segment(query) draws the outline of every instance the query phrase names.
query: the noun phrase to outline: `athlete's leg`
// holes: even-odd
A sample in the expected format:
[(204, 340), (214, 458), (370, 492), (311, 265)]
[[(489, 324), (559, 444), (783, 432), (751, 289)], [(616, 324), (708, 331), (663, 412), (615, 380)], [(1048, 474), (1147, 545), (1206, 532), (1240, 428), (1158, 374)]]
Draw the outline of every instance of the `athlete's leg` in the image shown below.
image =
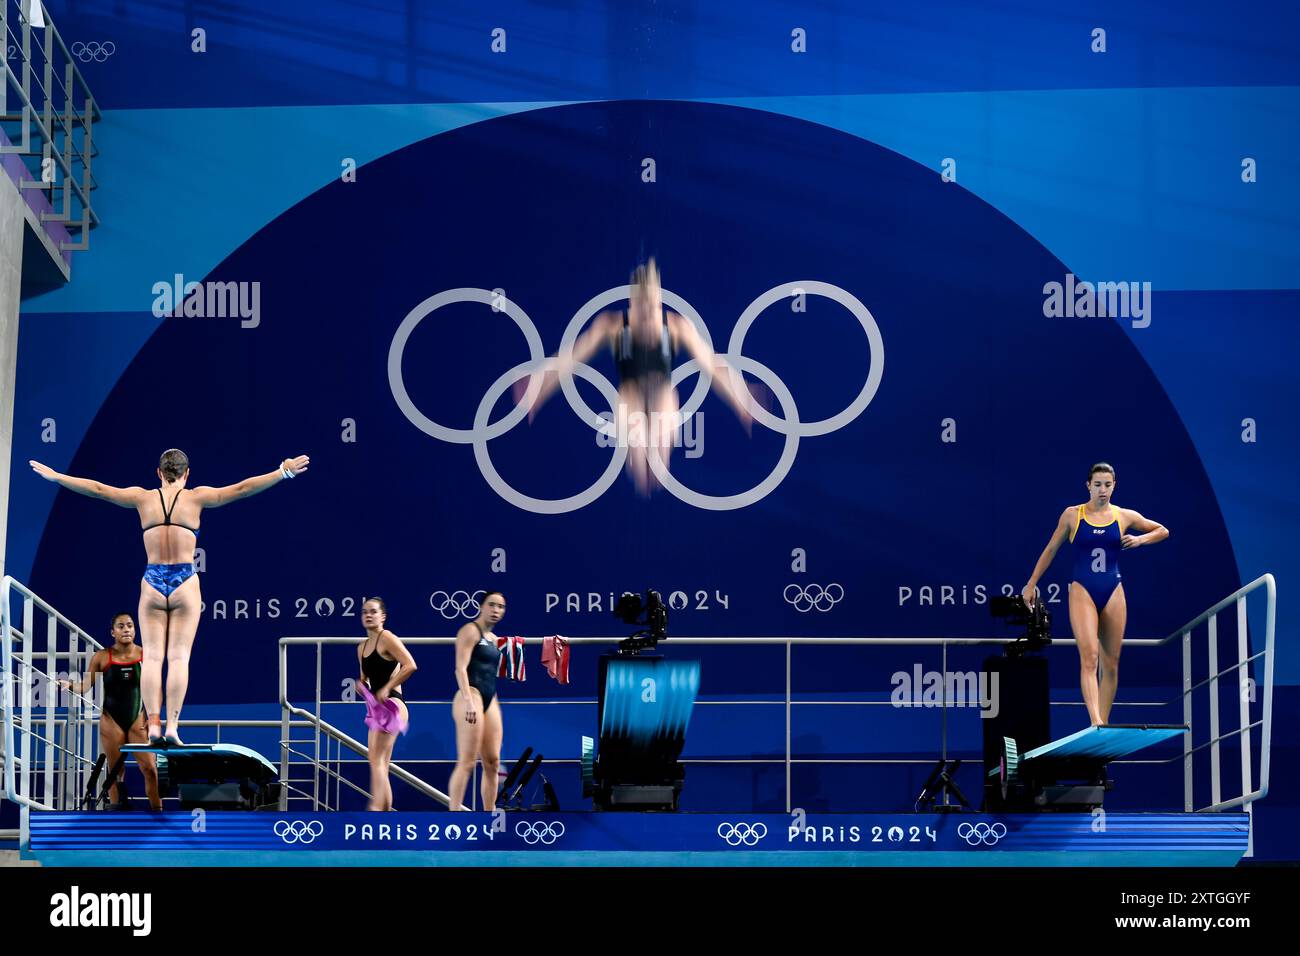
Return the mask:
[(170, 611), (168, 629), (166, 699), (166, 734), (178, 740), (179, 719), (188, 687), (190, 657), (200, 617), (201, 596), (198, 575), (194, 574), (170, 595)]
[(1101, 672), (1099, 714), (1102, 723), (1108, 723), (1111, 709), (1116, 695), (1118, 679), (1118, 666), (1127, 614), (1126, 599), (1123, 586), (1118, 584), (1099, 618), (1098, 632), (1099, 636)]
[(452, 772), (448, 788), (448, 810), (464, 810), (463, 798), (469, 780), (473, 773), (477, 757), (480, 750), (485, 718), (481, 695), (477, 688), (470, 687), (469, 693), (473, 697), (477, 720), (472, 724), (466, 722), (465, 715), (467, 708), (463, 693), (456, 692), (452, 707), (454, 724), (456, 729), (458, 760)]
[[(135, 757), (144, 778), (147, 796), (151, 809), (158, 810), (162, 809), (156, 760), (153, 754), (145, 753), (137, 753)], [(143, 709), (126, 736), (131, 743), (144, 744), (148, 742), (148, 737)]]
[(167, 621), (166, 598), (142, 579), (138, 615), (139, 627), (143, 649), (143, 659), (141, 665), (141, 690), (144, 707), (149, 716), (149, 726), (161, 733), (159, 726), (162, 712), (162, 669), (167, 650)]
[[(122, 730), (108, 714), (100, 714), (99, 729), (101, 751), (105, 756), (105, 773), (110, 774), (116, 766), (120, 755), (120, 748), (125, 741), (125, 735)], [(124, 777), (124, 770), (118, 772), (112, 779), (109, 790), (111, 803), (115, 804), (119, 803), (119, 796), (118, 781)]]
[(494, 697), (492, 704), (483, 715), (483, 731), (481, 736), (479, 753), (481, 758), (483, 777), (481, 783), (484, 810), (489, 811), (495, 810), (499, 779), (500, 754), (503, 732), (501, 709), (499, 697)]
[(1103, 724), (1099, 707), (1099, 690), (1097, 673), (1099, 656), (1098, 615), (1092, 599), (1082, 584), (1076, 581), (1070, 584), (1069, 606), (1071, 627), (1080, 653), (1080, 683), (1091, 726)]

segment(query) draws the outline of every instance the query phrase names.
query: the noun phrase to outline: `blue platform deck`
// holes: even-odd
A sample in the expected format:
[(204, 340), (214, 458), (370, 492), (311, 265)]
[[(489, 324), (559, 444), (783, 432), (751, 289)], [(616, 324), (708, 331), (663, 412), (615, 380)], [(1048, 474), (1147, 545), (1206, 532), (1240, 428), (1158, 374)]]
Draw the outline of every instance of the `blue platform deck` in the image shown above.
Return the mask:
[(1002, 815), (982, 814), (829, 814), (808, 816), (802, 826), (788, 814), (604, 813), (483, 813), (277, 813), (196, 811), (164, 813), (32, 813), (30, 846), (25, 854), (48, 866), (778, 866), (1196, 866), (1234, 866), (1247, 849), (1248, 819), (1246, 814), (1130, 813)]

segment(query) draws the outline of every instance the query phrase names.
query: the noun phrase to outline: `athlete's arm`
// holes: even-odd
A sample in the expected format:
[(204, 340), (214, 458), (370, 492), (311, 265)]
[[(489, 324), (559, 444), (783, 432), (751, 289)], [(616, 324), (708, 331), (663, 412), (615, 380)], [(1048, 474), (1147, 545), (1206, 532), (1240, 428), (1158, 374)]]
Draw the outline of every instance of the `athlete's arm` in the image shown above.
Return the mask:
[[(577, 338), (569, 360), (558, 361), (556, 370), (541, 373), (542, 384), (537, 396), (529, 410), (530, 424), (540, 408), (560, 384), (560, 370), (571, 370), (577, 364), (585, 364), (608, 339), (613, 330), (614, 313), (606, 311), (596, 316), (589, 329)], [(526, 393), (528, 382), (526, 377), (515, 382), (512, 391), (516, 404), (522, 401)]]
[(79, 478), (62, 474), (39, 462), (30, 459), (29, 463), (35, 472), (44, 478), (72, 491), (94, 498), (105, 500), (120, 506), (132, 508), (136, 507), (140, 496), (144, 491), (143, 487), (136, 486), (121, 488), (107, 485), (91, 479)]
[(747, 400), (737, 392), (724, 360), (718, 359), (710, 347), (701, 337), (693, 324), (675, 312), (668, 312), (669, 330), (699, 365), (702, 375), (705, 369), (712, 369), (712, 387), (731, 407), (748, 431), (752, 417)]
[(265, 474), (247, 478), (235, 484), (221, 487), (201, 486), (192, 489), (197, 505), (204, 508), (216, 508), (261, 492), (282, 481), (287, 480), (286, 473), (296, 476), (306, 471), (309, 464), (309, 457), (304, 455), (283, 461), (279, 469)]
[[(1147, 518), (1132, 509), (1119, 509), (1121, 515), (1124, 519), (1126, 530), (1122, 537), (1122, 548), (1127, 549), (1158, 543), (1169, 537), (1170, 531), (1162, 525)], [(1143, 533), (1136, 536), (1129, 533), (1132, 529)]]
[(1036, 594), (1038, 582), (1050, 566), (1060, 546), (1068, 540), (1077, 508), (1066, 508), (1061, 514), (1058, 524), (1036, 564), (1029, 580), (1021, 592), (1027, 604), (1031, 606), (1036, 603)]
[(382, 702), (388, 699), (392, 690), (406, 681), (418, 668), (411, 654), (404, 644), (393, 633), (386, 631), (382, 631), (380, 636), (379, 643), (383, 643), (392, 657), (396, 660), (398, 664), (386, 685), (373, 691), (378, 701)]
[(466, 713), (465, 718), (467, 723), (476, 723), (476, 714), (468, 677), (468, 667), (479, 632), (473, 623), (467, 623), (457, 632), (455, 670), (455, 674), (459, 689), (466, 702)]
[(102, 650), (93, 654), (84, 679), (75, 682), (71, 680), (59, 680), (58, 683), (62, 686), (73, 691), (78, 694), (83, 694), (93, 686), (106, 661), (109, 650)]

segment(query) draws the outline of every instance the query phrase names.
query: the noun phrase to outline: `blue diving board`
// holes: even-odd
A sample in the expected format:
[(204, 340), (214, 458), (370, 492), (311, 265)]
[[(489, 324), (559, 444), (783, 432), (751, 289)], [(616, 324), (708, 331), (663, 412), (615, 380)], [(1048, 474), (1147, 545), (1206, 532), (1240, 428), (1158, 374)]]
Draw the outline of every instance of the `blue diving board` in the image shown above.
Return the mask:
[[(1188, 730), (1184, 725), (1136, 725), (1106, 725), (1089, 727), (1019, 755), (1019, 767), (1023, 769), (1030, 762), (1046, 763), (1050, 761), (1084, 759), (1105, 763), (1182, 735)], [(989, 777), (999, 776), (1000, 770), (995, 768), (988, 773)]]
[(252, 761), (274, 775), (278, 773), (277, 767), (259, 753), (246, 747), (228, 744), (186, 744), (178, 746), (139, 744), (127, 744), (120, 748), (123, 753), (148, 753), (168, 758), (168, 760), (190, 758), (221, 760), (230, 763), (243, 759)]

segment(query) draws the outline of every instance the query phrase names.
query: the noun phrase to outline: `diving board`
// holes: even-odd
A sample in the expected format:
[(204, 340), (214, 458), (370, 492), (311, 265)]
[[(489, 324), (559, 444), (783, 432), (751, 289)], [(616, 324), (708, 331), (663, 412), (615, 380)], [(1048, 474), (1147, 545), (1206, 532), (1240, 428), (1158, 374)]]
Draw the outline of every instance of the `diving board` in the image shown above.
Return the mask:
[(1106, 779), (1105, 768), (1109, 762), (1181, 736), (1187, 732), (1186, 726), (1167, 724), (1113, 724), (1089, 727), (1021, 754), (1013, 737), (1004, 737), (1004, 751), (999, 766), (988, 772), (988, 777), (999, 779), (1003, 805), (999, 808), (1088, 810), (1101, 806), (1104, 793), (1114, 785)]
[(236, 744), (192, 744), (172, 745), (160, 744), (128, 744), (121, 748), (123, 753), (151, 753), (157, 758), (160, 790), (164, 796), (179, 796), (182, 809), (266, 809), (278, 806), (280, 787), (277, 768), (260, 753)]
[(1087, 728), (1032, 750), (1021, 756), (1022, 764), (1042, 758), (1061, 759), (1079, 757), (1097, 758), (1106, 761), (1117, 759), (1183, 734), (1188, 729), (1183, 725), (1103, 725)]

